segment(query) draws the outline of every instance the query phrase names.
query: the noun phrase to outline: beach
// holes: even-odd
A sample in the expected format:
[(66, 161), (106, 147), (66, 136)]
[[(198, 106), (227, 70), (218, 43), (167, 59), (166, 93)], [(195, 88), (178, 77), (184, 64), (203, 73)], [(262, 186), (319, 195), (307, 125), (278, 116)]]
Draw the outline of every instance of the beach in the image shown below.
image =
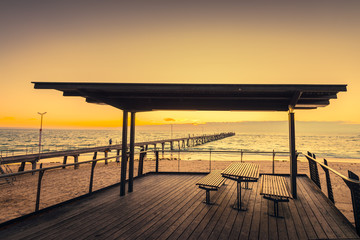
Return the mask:
[[(62, 169), (47, 170), (44, 175), (42, 181), (40, 209), (48, 207), (88, 193), (89, 187), (91, 164), (81, 164), (79, 168), (75, 170), (73, 166)], [(4, 222), (21, 216), (33, 212), (35, 208), (38, 174), (33, 175), (29, 174), (17, 176), (13, 184), (1, 184), (1, 190), (0, 203), (2, 211), (0, 218), (0, 222)], [(166, 159), (160, 161), (159, 167), (159, 171), (168, 172), (208, 172), (209, 170), (222, 169), (228, 166), (231, 162), (227, 161), (218, 161), (190, 160), (172, 160)], [(113, 161), (106, 165), (102, 162), (97, 163), (94, 174), (93, 191), (118, 183), (120, 180), (120, 164)], [(331, 178), (336, 207), (354, 224), (350, 191), (342, 179), (331, 173)], [(336, 162), (332, 162), (328, 165), (346, 176), (349, 169), (356, 173), (360, 173), (360, 165), (354, 163)], [(280, 174), (289, 174), (289, 161), (275, 161), (275, 173)], [(253, 162), (260, 165), (260, 173), (272, 173), (272, 161), (254, 161), (246, 160), (246, 162)], [(298, 174), (309, 174), (308, 165), (308, 161), (298, 161)], [(155, 161), (147, 159), (144, 163), (144, 173), (150, 172), (155, 170)], [(327, 196), (325, 177), (323, 170), (319, 166), (319, 172), (322, 186), (322, 190)], [(56, 163), (45, 163), (42, 167), (48, 167), (56, 165)], [(135, 176), (137, 176), (138, 161), (135, 161)], [(15, 172), (19, 165), (11, 165), (12, 170)], [(136, 179), (134, 182), (134, 191), (136, 191)], [(25, 169), (30, 170), (30, 164)]]

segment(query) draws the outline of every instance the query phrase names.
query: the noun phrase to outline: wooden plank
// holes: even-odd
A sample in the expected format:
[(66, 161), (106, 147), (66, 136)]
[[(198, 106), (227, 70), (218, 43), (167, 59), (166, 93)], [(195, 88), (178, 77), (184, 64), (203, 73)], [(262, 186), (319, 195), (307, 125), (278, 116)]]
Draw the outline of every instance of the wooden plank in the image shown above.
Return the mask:
[[(192, 200), (197, 194), (197, 192), (185, 185), (183, 190), (179, 189), (179, 195), (174, 198), (174, 201), (169, 200), (167, 203), (161, 205), (160, 211), (156, 211), (156, 214), (151, 213), (150, 220), (146, 219), (145, 221), (141, 220), (138, 224), (133, 224), (135, 225), (125, 232), (120, 234), (112, 235), (111, 238), (116, 237), (114, 238), (131, 239), (135, 239), (144, 234), (148, 230), (150, 231), (151, 227), (157, 228), (155, 227), (161, 225), (170, 217), (172, 217), (173, 213), (176, 212), (184, 206), (187, 202)], [(141, 216), (144, 217), (144, 215)]]
[[(314, 202), (311, 197), (312, 196), (309, 195), (313, 193), (308, 191), (304, 186), (302, 179), (299, 179), (298, 183), (298, 187), (302, 189), (303, 190), (301, 190), (306, 200), (306, 207), (312, 210), (312, 211), (314, 215), (311, 219), (314, 224), (319, 223), (321, 229), (322, 229), (326, 236), (320, 238), (336, 238), (336, 235), (331, 228), (328, 223), (319, 210), (318, 206)], [(319, 236), (321, 233), (316, 232)]]
[[(216, 234), (220, 234), (222, 227), (220, 227), (221, 223), (219, 222), (221, 218), (225, 218), (225, 213), (227, 213), (231, 210), (232, 211), (234, 210), (228, 206), (232, 204), (234, 200), (236, 195), (236, 191), (231, 191), (231, 189), (230, 189), (224, 200), (221, 204), (221, 205), (216, 208), (216, 212), (212, 217), (208, 224), (203, 229), (200, 235), (196, 235), (194, 231), (190, 238), (195, 239), (209, 239), (209, 237), (212, 233)], [(202, 227), (198, 227), (198, 229), (200, 228)]]
[[(220, 237), (222, 233), (227, 230), (225, 229), (229, 224), (229, 228), (231, 231), (231, 228), (236, 216), (236, 211), (231, 207), (230, 207), (236, 200), (236, 196), (235, 190), (229, 199), (228, 203), (225, 203), (225, 208), (221, 217), (217, 222), (208, 238), (210, 240), (221, 239)], [(235, 184), (237, 183), (232, 183)]]
[[(269, 206), (268, 206), (270, 201), (269, 201), (261, 196), (261, 201), (260, 220), (260, 226), (259, 235), (259, 239), (269, 239)], [(274, 226), (271, 226), (271, 228), (274, 228)]]
[(228, 193), (234, 189), (236, 185), (231, 185), (231, 189), (232, 190), (224, 191), (218, 199), (217, 202), (220, 206), (214, 205), (213, 205), (203, 214), (198, 214), (199, 218), (195, 219), (194, 220), (191, 224), (191, 227), (187, 228), (180, 236), (179, 238), (182, 239), (198, 239), (198, 237), (206, 227), (209, 223), (212, 218), (216, 213), (219, 208), (223, 202), (228, 202), (226, 201)]
[(257, 186), (256, 188), (251, 191), (256, 191), (256, 196), (255, 203), (253, 211), (251, 224), (250, 228), (249, 239), (258, 239), (259, 237), (260, 228), (261, 214), (261, 203), (263, 198), (260, 195), (260, 184), (256, 184)]
[[(219, 237), (219, 239), (229, 239), (232, 231), (235, 232), (236, 239), (239, 235), (241, 226), (243, 220), (243, 216), (242, 218), (238, 215), (242, 212), (237, 211), (233, 209), (232, 208), (233, 203), (229, 206), (230, 212), (230, 214), (223, 228)], [(249, 201), (251, 194), (249, 194), (253, 191), (244, 191), (242, 198), (243, 202), (249, 202)], [(235, 196), (234, 201), (235, 203), (236, 197), (236, 196)]]
[(194, 185), (203, 175), (187, 175), (159, 174), (137, 179), (133, 182), (138, 186), (136, 191), (120, 199), (118, 187), (96, 194), (40, 215), (7, 227), (0, 229), (1, 239), (92, 239), (96, 238), (103, 239), (113, 238), (130, 239), (234, 239), (242, 238), (251, 239), (305, 239), (328, 238), (323, 229), (330, 228), (333, 232), (333, 236), (338, 237), (331, 228), (335, 224), (346, 234), (345, 238), (349, 238), (354, 232), (350, 225), (343, 221), (343, 216), (330, 205), (328, 200), (320, 193), (314, 193), (313, 184), (306, 178), (299, 177), (298, 199), (292, 200), (288, 203), (279, 203), (280, 215), (285, 218), (277, 218), (267, 215), (273, 211), (271, 202), (265, 199), (259, 194), (260, 184), (256, 182), (251, 184), (253, 189), (242, 192), (242, 199), (248, 210), (244, 212), (234, 210), (230, 206), (236, 198), (236, 181), (230, 181), (213, 196), (216, 205), (209, 206), (202, 203), (203, 191)]
[[(103, 238), (109, 238), (112, 236), (118, 236), (123, 233), (132, 228), (134, 225), (141, 224), (141, 222), (146, 222), (150, 220), (155, 217), (154, 214), (161, 209), (162, 205), (165, 205), (180, 195), (181, 191), (185, 190), (186, 184), (181, 186), (178, 188), (168, 188), (167, 192), (163, 190), (164, 194), (155, 198), (151, 203), (144, 205), (141, 204), (136, 211), (130, 211), (124, 214), (124, 208), (129, 207), (131, 210), (131, 206), (123, 205), (123, 209), (121, 207), (115, 215), (113, 211), (108, 211), (107, 221), (104, 226), (100, 228), (96, 231), (96, 235), (100, 236)], [(122, 225), (121, 229), (117, 228)], [(120, 220), (118, 216), (122, 216)], [(191, 180), (192, 178), (188, 179)], [(139, 202), (136, 203), (139, 204)]]
[[(289, 210), (288, 204), (287, 202), (278, 203), (280, 207), (280, 204), (283, 210), (283, 218), (285, 221), (287, 232), (288, 238), (292, 240), (293, 239), (300, 239), (298, 235), (297, 234), (296, 227), (291, 214)], [(301, 225), (301, 222), (300, 223)]]
[[(280, 239), (289, 239), (287, 231), (288, 231), (284, 218), (278, 218), (280, 217), (276, 218), (277, 226), (277, 231), (279, 240)], [(279, 204), (279, 214), (280, 216), (284, 216), (283, 204)]]
[[(311, 189), (311, 183), (309, 180), (309, 184), (303, 184), (303, 185), (307, 190), (312, 189), (312, 199), (314, 203), (319, 205), (318, 208), (321, 213), (327, 221), (329, 225), (338, 238), (345, 238), (354, 237), (354, 231), (348, 227), (349, 225), (344, 223), (344, 221), (342, 221), (343, 216), (339, 215), (336, 210), (337, 210), (330, 200), (318, 189), (313, 187)], [(305, 181), (305, 179), (302, 180)]]
[[(31, 235), (32, 237), (49, 236), (57, 236), (60, 234), (64, 234), (62, 229), (66, 228), (67, 230), (76, 229), (76, 233), (81, 233), (82, 228), (87, 229), (93, 229), (93, 219), (97, 218), (101, 224), (102, 217), (101, 214), (108, 207), (113, 207), (113, 203), (114, 204), (119, 201), (118, 197), (114, 198), (114, 194), (111, 196), (110, 194), (108, 198), (101, 199), (97, 198), (96, 204), (86, 205), (79, 209), (76, 208), (72, 215), (68, 218), (59, 218), (63, 221), (52, 221), (45, 224), (46, 228), (41, 231), (38, 231), (35, 236)], [(157, 182), (162, 179), (166, 179), (166, 176), (162, 176), (158, 178), (150, 176), (150, 180), (141, 179), (137, 179), (144, 182), (145, 182), (144, 187), (139, 189), (144, 195), (150, 197), (151, 194), (154, 194), (154, 191), (151, 191), (149, 187)], [(132, 198), (128, 198), (128, 200), (121, 202), (124, 204), (131, 202)], [(115, 189), (111, 192), (115, 192), (115, 196), (118, 196), (118, 190), (116, 191)], [(86, 212), (83, 210), (87, 208)]]
[(269, 214), (273, 212), (274, 208), (273, 210), (274, 204), (270, 201), (266, 200), (268, 203), (268, 210), (267, 215), (268, 213), (269, 228), (269, 238), (270, 240), (274, 239), (278, 239), (279, 237), (277, 222), (277, 219), (275, 217), (269, 216)]
[[(191, 224), (197, 216), (202, 213), (207, 209), (209, 209), (209, 206), (204, 204), (201, 202), (200, 204), (196, 204), (197, 207), (193, 208), (189, 211), (187, 215), (182, 216), (179, 221), (178, 221), (173, 225), (169, 228), (164, 231), (160, 236), (159, 239), (166, 239), (171, 238), (176, 239), (187, 227), (191, 225)], [(220, 189), (217, 193), (213, 198), (214, 202), (217, 202), (222, 193), (227, 191), (227, 186), (225, 187)]]
[[(56, 209), (56, 217), (53, 217), (52, 212), (54, 211), (50, 211), (49, 214), (42, 214), (41, 216), (34, 218), (26, 225), (21, 227), (21, 232), (15, 229), (15, 236), (20, 238), (26, 236), (30, 236), (45, 235), (54, 230), (59, 229), (59, 231), (63, 231), (63, 227), (67, 227), (66, 224), (71, 222), (75, 220), (81, 214), (85, 215), (93, 211), (93, 209), (104, 204), (109, 205), (117, 199), (112, 196), (118, 195), (118, 189), (112, 188), (101, 193), (102, 198), (98, 198), (98, 194), (94, 194), (89, 196), (82, 200), (77, 201), (66, 205)], [(139, 183), (144, 183), (145, 190), (147, 187), (147, 180), (143, 179), (138, 179)], [(34, 229), (36, 225), (36, 232)]]
[[(288, 206), (292, 216), (294, 220), (296, 230), (298, 235), (300, 239), (313, 239), (317, 238), (317, 236), (315, 232), (312, 224), (311, 224), (306, 212), (301, 203), (304, 199), (302, 193), (300, 189), (298, 189), (298, 195), (297, 199), (292, 199), (294, 200), (289, 201)], [(288, 181), (291, 179), (287, 179)]]
[[(101, 225), (104, 221), (101, 219), (106, 219), (106, 215), (105, 213), (111, 209), (111, 211), (114, 215), (117, 211), (121, 211), (117, 208), (121, 208), (122, 204), (126, 204), (127, 203), (131, 200), (133, 200), (132, 196), (127, 199), (123, 201), (119, 202), (118, 191), (116, 195), (116, 201), (115, 201), (111, 204), (107, 205), (103, 204), (94, 209), (93, 208), (93, 212), (88, 213), (85, 215), (86, 217), (81, 213), (78, 214), (77, 218), (72, 220), (73, 221), (72, 225), (67, 222), (66, 222), (61, 225), (65, 225), (67, 229), (71, 230), (72, 229), (76, 230), (77, 231), (73, 234), (75, 235), (80, 234), (84, 235), (88, 232), (85, 231), (93, 231), (96, 229), (91, 225), (94, 225), (93, 219), (97, 219), (99, 221), (96, 225), (97, 228), (102, 227)], [(53, 232), (53, 235), (55, 236), (62, 235), (66, 234), (62, 232), (60, 227), (57, 232)], [(149, 192), (144, 192), (145, 196), (148, 196), (152, 194), (150, 190)], [(116, 208), (114, 208), (114, 204), (118, 203), (117, 202), (121, 204), (117, 205), (116, 204)], [(126, 213), (126, 210), (121, 212)], [(129, 207), (131, 207), (131, 201)], [(67, 227), (66, 224), (70, 224)]]
[(247, 209), (245, 212), (243, 212), (245, 216), (244, 219), (241, 230), (239, 238), (242, 239), (246, 238), (250, 235), (251, 225), (251, 221), (253, 218), (254, 213), (255, 209), (255, 204), (258, 200), (260, 197), (258, 190), (259, 184), (253, 184), (253, 188), (251, 191), (251, 197), (249, 202), (245, 205)]
[(184, 220), (192, 214), (195, 209), (201, 207), (199, 206), (203, 204), (202, 200), (203, 196), (202, 194), (197, 194), (197, 197), (195, 197), (190, 201), (183, 207), (173, 215), (172, 216), (168, 218), (164, 218), (165, 222), (156, 228), (148, 230), (150, 234), (146, 234), (146, 233), (136, 239), (142, 239), (146, 240), (155, 239), (166, 239)]

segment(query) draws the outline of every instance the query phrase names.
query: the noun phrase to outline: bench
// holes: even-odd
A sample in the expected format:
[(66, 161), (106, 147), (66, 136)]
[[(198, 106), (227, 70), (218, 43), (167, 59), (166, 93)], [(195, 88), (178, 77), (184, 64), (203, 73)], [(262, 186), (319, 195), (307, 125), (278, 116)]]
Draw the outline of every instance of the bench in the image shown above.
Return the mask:
[(216, 191), (223, 185), (226, 180), (221, 174), (221, 170), (217, 170), (211, 172), (207, 175), (201, 179), (195, 184), (199, 186), (199, 188), (206, 190), (206, 199), (205, 203), (208, 204), (214, 204), (210, 202), (210, 191)]
[(282, 176), (270, 175), (262, 175), (261, 188), (260, 196), (261, 195), (263, 195), (263, 197), (269, 200), (274, 201), (274, 216), (278, 218), (278, 202), (288, 202), (290, 198), (292, 198), (288, 188), (287, 183), (285, 179), (286, 178)]

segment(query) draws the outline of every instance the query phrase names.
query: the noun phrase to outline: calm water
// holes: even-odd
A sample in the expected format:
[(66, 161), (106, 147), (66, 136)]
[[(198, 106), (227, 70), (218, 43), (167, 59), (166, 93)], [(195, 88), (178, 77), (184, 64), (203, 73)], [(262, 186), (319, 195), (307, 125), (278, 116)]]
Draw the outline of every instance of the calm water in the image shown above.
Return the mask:
[[(113, 144), (121, 143), (121, 130), (59, 130), (43, 129), (42, 142), (44, 152), (48, 151), (63, 150), (107, 145), (111, 137)], [(325, 135), (323, 136), (296, 136), (297, 150), (301, 152), (311, 151), (315, 153), (320, 157), (329, 158), (341, 158), (352, 159), (351, 161), (360, 162), (360, 135), (349, 135), (337, 136)], [(199, 150), (228, 150), (232, 151), (241, 149), (251, 151), (271, 151), (288, 152), (288, 136), (285, 134), (244, 134), (238, 133), (234, 136), (221, 140), (195, 147)], [(39, 130), (31, 129), (0, 129), (0, 149), (2, 157), (7, 156), (38, 152)], [(169, 139), (172, 133), (168, 130), (136, 130), (136, 142), (164, 139)], [(208, 158), (209, 153), (203, 154), (181, 154), (182, 159)], [(187, 137), (190, 132), (182, 130), (178, 132), (174, 130), (172, 134), (173, 138)], [(220, 154), (212, 153), (212, 158), (221, 160), (235, 155), (233, 154)], [(213, 134), (213, 132), (207, 132), (202, 129), (202, 131), (192, 131), (190, 135)]]

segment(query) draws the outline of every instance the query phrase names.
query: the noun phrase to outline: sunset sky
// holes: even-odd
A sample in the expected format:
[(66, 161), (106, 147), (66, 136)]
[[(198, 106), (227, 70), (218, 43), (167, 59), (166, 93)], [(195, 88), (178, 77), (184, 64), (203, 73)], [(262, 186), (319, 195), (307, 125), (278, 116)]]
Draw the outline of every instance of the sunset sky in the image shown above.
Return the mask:
[[(0, 1), (0, 66), (1, 100), (0, 127), (38, 127), (40, 117), (37, 112), (46, 112), (44, 126), (55, 128), (121, 127), (122, 111), (111, 107), (85, 103), (83, 98), (63, 97), (61, 92), (50, 90), (35, 90), (31, 81), (151, 83), (169, 83), (302, 84), (348, 84), (348, 92), (338, 94), (338, 99), (332, 100), (329, 106), (322, 109), (306, 111), (296, 111), (296, 119), (302, 121), (343, 121), (347, 123), (360, 124), (360, 112), (357, 105), (360, 100), (360, 1), (320, 1), (235, 1), (141, 1), (77, 1)], [(243, 121), (287, 121), (287, 112), (173, 112), (158, 112), (138, 113), (137, 120), (138, 125), (170, 123), (165, 118), (175, 119), (172, 123), (193, 123)]]

